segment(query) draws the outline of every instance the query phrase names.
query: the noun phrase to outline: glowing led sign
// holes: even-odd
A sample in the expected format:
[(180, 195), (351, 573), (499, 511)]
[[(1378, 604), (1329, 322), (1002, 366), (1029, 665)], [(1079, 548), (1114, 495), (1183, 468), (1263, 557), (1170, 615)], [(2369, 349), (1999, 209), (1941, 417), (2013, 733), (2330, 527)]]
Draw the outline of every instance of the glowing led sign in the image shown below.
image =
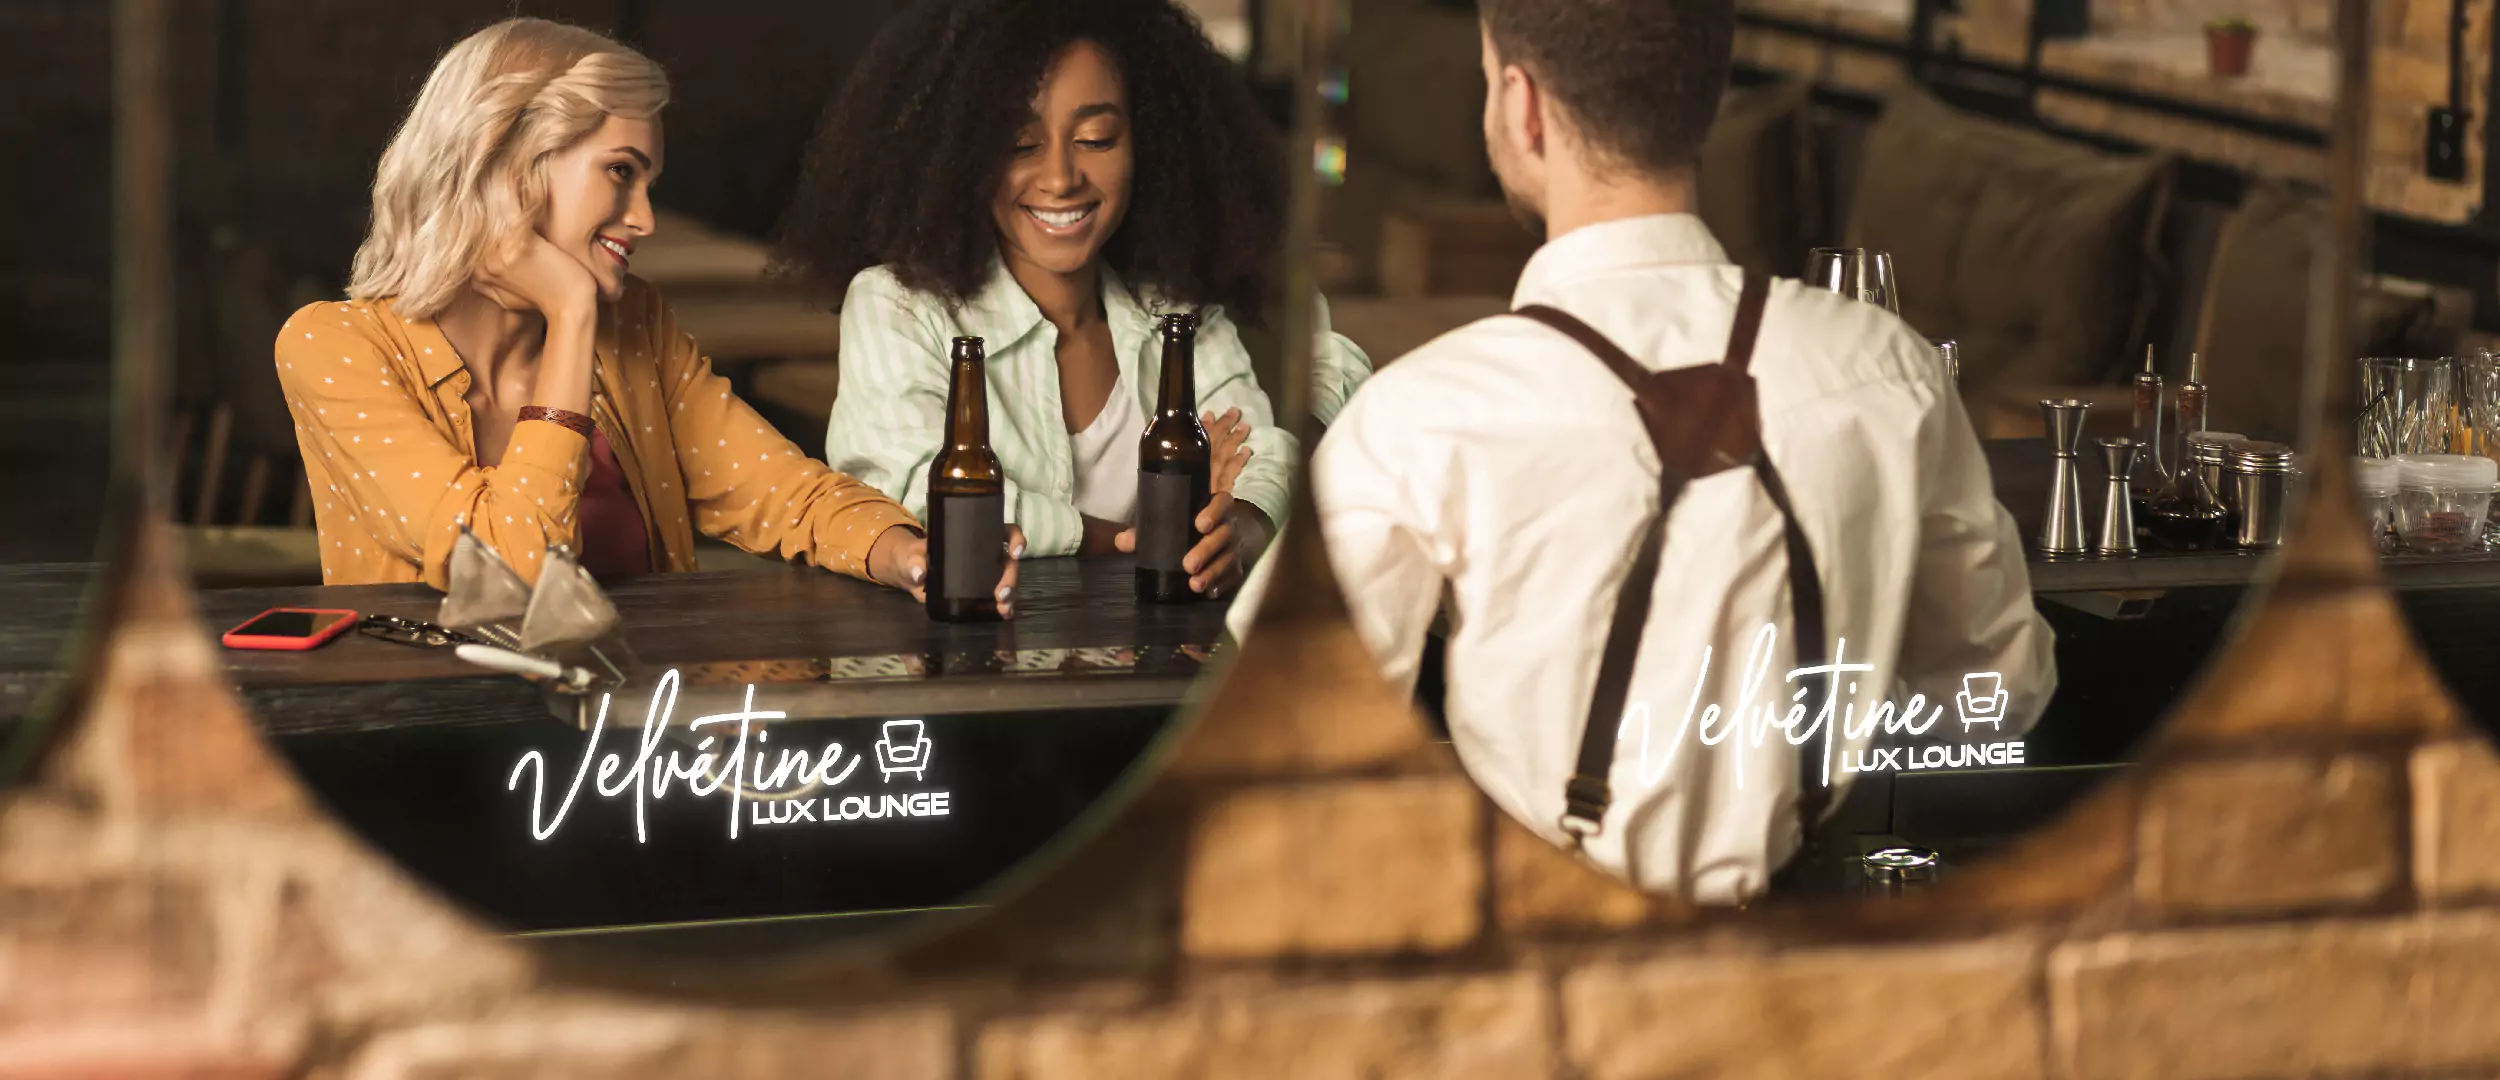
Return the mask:
[[(1803, 747), (1820, 736), (1825, 785), (1841, 774), (2015, 765), (2024, 763), (2021, 740), (1858, 748), (1832, 746), (1834, 730), (1852, 744), (1876, 737), (1925, 736), (1942, 721), (1945, 707), (1914, 693), (1906, 702), (1880, 701), (1860, 715), (1854, 677), (1843, 686), (1844, 677), (1875, 670), (1872, 664), (1846, 662), (1846, 638), (1836, 641), (1831, 663), (1789, 670), (1783, 683), (1796, 687), (1785, 710), (1763, 694), (1777, 637), (1776, 626), (1765, 624), (1755, 638), (1744, 665), (1739, 698), (1733, 711), (1701, 700), (1713, 653), (1705, 647), (1685, 712), (1664, 739), (1654, 740), (1652, 712), (1644, 701), (1628, 707), (1618, 730), (1619, 745), (1638, 747), (1642, 784), (1656, 784), (1672, 764), (1681, 743), (1689, 736), (1706, 746), (1727, 745), (1737, 756), (1760, 746), (1775, 728), (1791, 746)], [(2010, 699), (1999, 672), (1968, 673), (1953, 704), (1964, 736), (1983, 725), (2000, 732)], [(1826, 687), (1821, 707), (1810, 715), (1805, 702), (1818, 676)], [(1744, 784), (1744, 769), (1733, 769), (1739, 788)], [(1653, 742), (1663, 743), (1663, 752), (1653, 753)]]
[[(717, 798), (723, 794), (728, 836), (735, 841), (746, 828), (946, 817), (950, 812), (950, 792), (923, 788), (935, 751), (922, 720), (886, 720), (872, 751), (880, 788), (874, 793), (842, 793), (866, 759), (833, 740), (818, 749), (768, 746), (771, 732), (754, 724), (788, 718), (785, 712), (755, 710), (753, 685), (748, 685), (740, 711), (696, 717), (686, 728), (698, 737), (689, 758), (681, 746), (661, 752), (682, 680), (672, 669), (656, 685), (630, 758), (620, 751), (600, 752), (612, 696), (603, 694), (586, 743), (552, 813), (548, 812), (549, 763), (538, 749), (523, 754), (509, 774), (506, 791), (518, 790), (526, 775), (531, 785), (529, 823), (533, 839), (549, 840), (565, 822), (597, 764), (593, 798), (610, 801), (631, 795), (637, 843), (648, 843), (647, 803), (665, 798), (680, 780), (689, 798)], [(915, 790), (893, 790), (898, 783), (915, 786)], [(722, 744), (734, 724), (734, 739)]]

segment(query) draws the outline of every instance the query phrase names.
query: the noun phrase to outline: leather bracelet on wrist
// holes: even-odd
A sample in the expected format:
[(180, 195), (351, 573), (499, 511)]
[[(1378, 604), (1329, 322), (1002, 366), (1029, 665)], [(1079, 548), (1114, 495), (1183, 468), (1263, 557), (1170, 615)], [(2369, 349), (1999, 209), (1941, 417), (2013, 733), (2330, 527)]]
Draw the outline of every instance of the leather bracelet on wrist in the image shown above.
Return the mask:
[(541, 420), (567, 428), (587, 439), (593, 436), (595, 429), (592, 417), (582, 413), (541, 406), (525, 406), (517, 413), (517, 421)]

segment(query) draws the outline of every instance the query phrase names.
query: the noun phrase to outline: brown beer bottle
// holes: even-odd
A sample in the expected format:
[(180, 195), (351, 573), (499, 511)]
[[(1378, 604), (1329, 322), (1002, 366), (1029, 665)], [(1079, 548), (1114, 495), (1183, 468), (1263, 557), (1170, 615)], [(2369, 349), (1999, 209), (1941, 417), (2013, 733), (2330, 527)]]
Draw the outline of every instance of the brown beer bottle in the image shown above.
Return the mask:
[(931, 619), (954, 622), (998, 620), (996, 590), (1006, 569), (1004, 469), (989, 445), (984, 340), (978, 337), (954, 338), (945, 440), (930, 468), (926, 495), (928, 572), (924, 596)]
[(1201, 538), (1195, 520), (1211, 500), (1211, 444), (1198, 416), (1194, 380), (1194, 344), (1198, 318), (1191, 314), (1160, 315), (1157, 330), (1163, 344), (1158, 402), (1142, 437), (1139, 456), (1136, 577), (1141, 603), (1182, 603), (1198, 600), (1183, 559)]

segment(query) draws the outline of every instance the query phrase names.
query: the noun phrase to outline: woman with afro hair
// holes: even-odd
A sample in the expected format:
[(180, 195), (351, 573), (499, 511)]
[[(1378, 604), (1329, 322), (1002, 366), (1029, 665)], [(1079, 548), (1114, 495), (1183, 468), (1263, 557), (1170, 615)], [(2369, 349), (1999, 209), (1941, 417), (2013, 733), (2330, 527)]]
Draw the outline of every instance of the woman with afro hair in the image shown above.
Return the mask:
[[(778, 265), (841, 300), (841, 371), (827, 436), (827, 461), (923, 514), (927, 473), (941, 444), (953, 337), (985, 338), (992, 445), (1007, 473), (1008, 508), (1035, 557), (1133, 550), (1137, 444), (1158, 392), (1160, 354), (1152, 320), (1161, 311), (1198, 314), (1195, 383), (1216, 449), (1215, 498), (1197, 523), (1203, 536), (1186, 560), (1197, 592), (1223, 595), (1268, 543), (1284, 510), (1295, 445), (1255, 380), (1235, 321), (1256, 321), (1274, 298), (1287, 195), (1284, 154), (1240, 74), (1209, 42), (1194, 17), (1167, 0), (926, 0), (893, 19), (825, 115), (779, 240)], [(1367, 357), (1328, 329), (1321, 306), (1314, 397), (1323, 424), (1370, 370)]]

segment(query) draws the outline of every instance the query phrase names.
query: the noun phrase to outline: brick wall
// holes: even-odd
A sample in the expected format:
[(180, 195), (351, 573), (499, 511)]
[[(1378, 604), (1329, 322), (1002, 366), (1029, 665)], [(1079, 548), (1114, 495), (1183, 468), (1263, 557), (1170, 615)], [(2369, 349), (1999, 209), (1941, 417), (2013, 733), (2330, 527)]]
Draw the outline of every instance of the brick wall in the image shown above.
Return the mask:
[[(2094, 49), (2092, 41), (2051, 43), (2043, 62), (2050, 70), (2324, 129), (2331, 100), (2331, 66), (2325, 59), (2333, 6), (2321, 0), (2107, 0), (2092, 5), (2096, 34), (2138, 36), (2126, 46)], [(2455, 183), (2431, 179), (2423, 167), (2428, 112), (2447, 102), (2449, 0), (2384, 0), (2375, 4), (2372, 133), (2369, 197), (2374, 208), (2443, 223), (2465, 222), (2480, 209), (2485, 153), (2480, 120), (2469, 124), (2466, 179)], [(2324, 174), (2324, 152), (2072, 94), (2043, 93), (2041, 114), (2053, 121), (2265, 175), (2315, 181)], [(1783, 34), (1746, 30), (1739, 34), (1739, 56), (1758, 66), (1813, 75), (1836, 86), (1881, 93), (1902, 78), (1900, 65), (1877, 53), (1822, 44)], [(2229, 13), (2250, 15), (2261, 27), (2260, 65), (2269, 51), (2306, 54), (2304, 63), (2288, 65), (2315, 78), (2214, 80), (2197, 69), (2200, 45), (2182, 39), (2183, 50), (2144, 48), (2143, 35), (2195, 36), (2206, 21)], [(2030, 0), (1967, 0), (1951, 26), (1969, 53), (2012, 65), (2022, 63)], [(1903, 24), (1835, 0), (1753, 0), (1753, 6), (1880, 36), (1900, 36)], [(2471, 0), (2465, 46), (2468, 111), (2480, 115), (2489, 83), (2493, 2)], [(2148, 56), (2191, 56), (2189, 69)]]
[(2329, 0), (2103, 0), (2093, 5), (2094, 24), (2113, 29), (2197, 30), (2210, 21), (2237, 16), (2248, 18), (2266, 32), (2292, 34), (2323, 39), (2333, 34), (2334, 4)]
[[(49, 763), (0, 813), (0, 1073), (13, 1077), (825, 1076), (1003, 1080), (1195, 1077), (1552, 1078), (1890, 1076), (2228, 1078), (2320, 1075), (2422, 1080), (2500, 1074), (2500, 759), (2464, 731), (2381, 593), (2352, 586), (2352, 559), (2294, 558), (2259, 620), (2180, 707), (2144, 766), (2017, 850), (1931, 894), (1879, 907), (1699, 912), (1614, 887), (1500, 818), (1375, 680), (1323, 584), (1289, 571), (1274, 614), (1155, 787), (1030, 891), (981, 919), (894, 955), (795, 959), (767, 968), (599, 965), (492, 936), (322, 820), (213, 679), (213, 650), (158, 548), (117, 634), (101, 694)], [(2303, 553), (2360, 546), (2329, 506), (2300, 536)]]

